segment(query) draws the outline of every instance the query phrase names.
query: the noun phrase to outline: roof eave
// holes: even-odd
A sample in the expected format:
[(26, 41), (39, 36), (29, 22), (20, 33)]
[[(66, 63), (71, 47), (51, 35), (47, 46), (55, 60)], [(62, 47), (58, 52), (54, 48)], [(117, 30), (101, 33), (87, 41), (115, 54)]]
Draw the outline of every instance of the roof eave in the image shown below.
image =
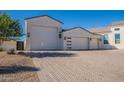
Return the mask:
[(64, 31), (63, 32), (69, 31), (75, 29), (79, 28), (84, 30), (92, 34), (96, 35), (100, 35), (101, 36), (100, 34), (94, 33), (84, 28), (80, 27), (73, 27), (75, 28), (71, 28)]
[(28, 20), (40, 17), (48, 17), (62, 24), (64, 24), (64, 23), (50, 16), (46, 15), (40, 15), (42, 16), (38, 16), (27, 18), (24, 19), (25, 21)]

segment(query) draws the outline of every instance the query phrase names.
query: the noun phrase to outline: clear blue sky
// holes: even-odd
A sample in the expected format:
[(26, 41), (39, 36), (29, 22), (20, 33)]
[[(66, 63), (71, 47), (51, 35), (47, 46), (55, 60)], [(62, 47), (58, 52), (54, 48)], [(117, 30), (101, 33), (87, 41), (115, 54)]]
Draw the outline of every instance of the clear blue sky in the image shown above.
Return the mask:
[(57, 19), (63, 22), (64, 23), (63, 28), (69, 28), (73, 27), (80, 26), (87, 29), (96, 27), (100, 27), (105, 26), (111, 24), (111, 22), (120, 21), (124, 21), (124, 11), (119, 10), (115, 11), (111, 11), (105, 10), (107, 11), (99, 10), (100, 11), (94, 10), (95, 11), (91, 10), (90, 11), (86, 10), (79, 10), (79, 11), (77, 10), (73, 11), (75, 10), (68, 11), (70, 10), (56, 10), (58, 11), (52, 10), (46, 10), (48, 11), (44, 10), (10, 10), (12, 11), (7, 11), (12, 17), (16, 19), (20, 19), (22, 27), (24, 27), (24, 19), (30, 17), (42, 15), (48, 15)]

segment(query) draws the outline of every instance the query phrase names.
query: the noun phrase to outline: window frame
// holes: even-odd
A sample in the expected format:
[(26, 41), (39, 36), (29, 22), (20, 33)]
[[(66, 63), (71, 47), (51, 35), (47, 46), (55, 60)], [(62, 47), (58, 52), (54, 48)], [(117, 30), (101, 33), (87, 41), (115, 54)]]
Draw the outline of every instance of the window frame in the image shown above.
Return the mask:
[(73, 44), (67, 44), (67, 46), (71, 46)]
[[(103, 40), (104, 38), (103, 43), (105, 44), (109, 44), (109, 39), (108, 34), (104, 34)], [(106, 37), (107, 37), (107, 38), (106, 39)]]
[(71, 39), (71, 37), (67, 37), (67, 39)]
[(121, 29), (119, 28), (114, 28), (114, 31), (119, 31)]
[(59, 34), (59, 38), (61, 39), (62, 38), (62, 34), (60, 32)]
[(67, 43), (71, 43), (73, 41), (67, 41)]
[(70, 46), (68, 46), (67, 49), (72, 49), (72, 47)]
[[(120, 44), (121, 42), (120, 37), (121, 37), (120, 34), (121, 33), (115, 33), (114, 37), (115, 37), (115, 41), (114, 39), (115, 43), (116, 44)], [(115, 36), (117, 35), (119, 35), (119, 36)]]

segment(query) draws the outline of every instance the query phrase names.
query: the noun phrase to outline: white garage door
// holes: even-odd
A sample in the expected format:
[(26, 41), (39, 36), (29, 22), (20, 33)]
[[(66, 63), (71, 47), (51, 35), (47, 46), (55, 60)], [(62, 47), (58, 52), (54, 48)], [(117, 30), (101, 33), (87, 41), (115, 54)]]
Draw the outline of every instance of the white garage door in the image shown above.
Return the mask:
[(44, 27), (32, 27), (30, 34), (31, 34), (31, 50), (48, 50), (57, 49), (58, 48), (57, 43), (57, 38), (58, 40), (57, 36), (58, 34), (57, 33), (57, 29), (56, 28)]
[[(68, 43), (66, 43), (67, 49), (78, 49), (76, 50), (81, 49), (88, 49), (88, 38), (81, 38), (75, 37), (71, 37), (69, 40), (68, 37), (66, 42)], [(68, 42), (71, 41), (70, 43)]]
[(99, 48), (98, 45), (99, 47), (98, 40), (99, 39), (94, 38), (93, 37), (90, 41), (90, 49), (98, 49)]

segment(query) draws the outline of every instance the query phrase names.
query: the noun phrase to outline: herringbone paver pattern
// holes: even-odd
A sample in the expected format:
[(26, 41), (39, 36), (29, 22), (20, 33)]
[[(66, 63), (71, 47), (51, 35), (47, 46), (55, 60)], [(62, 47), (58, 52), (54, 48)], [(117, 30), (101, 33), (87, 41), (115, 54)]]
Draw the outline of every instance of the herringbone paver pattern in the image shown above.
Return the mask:
[[(34, 58), (33, 59), (35, 66), (39, 67), (40, 69), (40, 71), (38, 73), (40, 80), (40, 81), (49, 82), (92, 82), (114, 81), (124, 81), (124, 50), (111, 50), (107, 51), (108, 50), (104, 51), (55, 51), (47, 51), (47, 55), (43, 56), (45, 52), (39, 52), (42, 54), (38, 54), (36, 53)], [(73, 56), (69, 56), (65, 55), (65, 53), (70, 53), (74, 54)], [(64, 55), (61, 56), (61, 54), (59, 57), (59, 52), (60, 54), (64, 53)], [(56, 54), (57, 52), (58, 54)]]

